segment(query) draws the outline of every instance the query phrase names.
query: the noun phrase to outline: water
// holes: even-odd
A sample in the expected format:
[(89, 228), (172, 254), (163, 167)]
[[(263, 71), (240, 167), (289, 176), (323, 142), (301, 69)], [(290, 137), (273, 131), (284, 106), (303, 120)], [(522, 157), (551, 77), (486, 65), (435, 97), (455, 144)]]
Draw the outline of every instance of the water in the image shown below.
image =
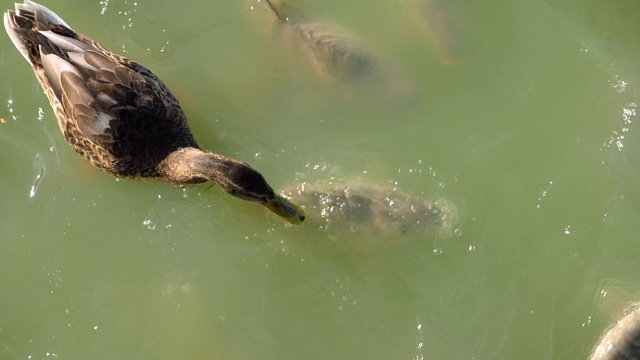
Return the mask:
[(182, 102), (200, 146), (249, 162), (278, 189), (303, 181), (352, 178), (400, 186), (403, 190), (426, 198), (447, 197), (460, 209), (461, 223), (454, 236), (443, 239), (408, 239), (364, 251), (339, 245), (341, 237), (329, 239), (316, 228), (287, 225), (261, 207), (234, 199), (215, 188), (200, 186), (184, 190), (165, 184), (118, 181), (89, 166), (64, 143), (50, 108), (31, 71), (5, 35), (0, 38), (0, 138), (1, 190), (0, 271), (0, 358), (5, 359), (280, 359), (284, 358), (427, 359), (586, 359), (600, 335), (631, 302), (640, 299), (639, 271), (640, 139), (636, 128), (639, 75), (635, 66), (640, 50), (638, 3), (631, 0), (608, 2), (567, 0), (452, 2), (465, 56), (453, 65), (445, 65), (412, 22), (405, 5), (379, 1), (300, 1), (296, 4), (317, 19), (328, 20), (359, 35), (361, 41), (404, 71), (416, 87), (416, 99), (400, 106), (366, 95), (313, 72), (311, 67), (288, 55), (273, 35), (273, 24), (242, 1), (192, 2), (106, 0), (45, 2), (78, 31), (150, 67), (171, 87)]

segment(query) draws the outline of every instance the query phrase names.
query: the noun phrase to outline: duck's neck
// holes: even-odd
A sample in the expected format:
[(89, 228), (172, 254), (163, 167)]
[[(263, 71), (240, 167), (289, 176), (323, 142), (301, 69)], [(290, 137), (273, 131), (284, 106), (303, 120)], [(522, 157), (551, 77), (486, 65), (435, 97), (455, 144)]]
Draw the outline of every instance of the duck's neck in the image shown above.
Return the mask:
[(191, 147), (187, 147), (175, 151), (168, 155), (158, 166), (158, 170), (167, 181), (176, 184), (196, 184), (211, 181), (224, 188), (227, 182), (227, 175), (228, 169), (239, 163), (238, 161), (221, 155), (203, 151), (203, 150)]

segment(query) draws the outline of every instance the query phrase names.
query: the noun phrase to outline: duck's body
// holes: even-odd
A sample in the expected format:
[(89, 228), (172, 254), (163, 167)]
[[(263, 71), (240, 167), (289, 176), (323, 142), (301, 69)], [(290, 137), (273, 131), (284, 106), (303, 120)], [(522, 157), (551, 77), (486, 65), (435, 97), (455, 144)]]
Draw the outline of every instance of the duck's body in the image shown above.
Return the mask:
[(157, 180), (180, 184), (193, 184), (211, 181), (219, 185), (230, 194), (243, 199), (261, 203), (291, 222), (300, 223), (305, 216), (297, 206), (277, 196), (261, 175), (245, 163), (220, 155), (207, 152), (200, 149), (191, 133), (184, 114), (177, 100), (160, 79), (144, 66), (109, 51), (87, 37), (75, 32), (57, 15), (43, 6), (27, 0), (22, 4), (16, 4), (16, 11), (6, 11), (4, 18), (5, 27), (12, 41), (32, 67), (52, 106), (65, 139), (74, 150), (94, 165), (118, 177)]
[(636, 303), (613, 325), (604, 334), (589, 360), (629, 360), (640, 359), (640, 304)]

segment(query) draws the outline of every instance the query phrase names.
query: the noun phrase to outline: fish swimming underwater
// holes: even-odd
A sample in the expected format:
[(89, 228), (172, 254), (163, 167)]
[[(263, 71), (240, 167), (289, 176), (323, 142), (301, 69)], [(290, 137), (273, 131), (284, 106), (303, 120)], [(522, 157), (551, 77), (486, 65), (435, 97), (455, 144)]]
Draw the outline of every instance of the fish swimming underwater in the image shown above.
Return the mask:
[(229, 194), (241, 199), (260, 203), (291, 223), (297, 224), (305, 220), (304, 212), (296, 205), (276, 194), (260, 173), (241, 161), (201, 150), (191, 133), (184, 114), (177, 100), (161, 80), (144, 66), (109, 51), (86, 36), (77, 33), (56, 14), (42, 5), (28, 0), (3, 14), (7, 33), (18, 50), (30, 64), (54, 111), (61, 130), (68, 144), (79, 154), (94, 165), (117, 177), (163, 181), (175, 184), (196, 184), (210, 181), (218, 185)]
[(458, 222), (458, 213), (455, 205), (445, 199), (427, 200), (409, 194), (391, 186), (352, 180), (338, 182), (322, 181), (311, 183), (304, 183), (283, 189), (282, 195), (293, 200), (304, 208), (309, 222), (317, 225), (329, 235), (344, 234), (348, 236), (368, 238), (396, 238), (404, 236), (412, 236), (432, 238), (444, 238), (452, 234)]
[(338, 26), (325, 22), (310, 19), (298, 9), (285, 2), (274, 0), (258, 0), (275, 15), (283, 39), (290, 42), (296, 56), (295, 49), (302, 50), (303, 55), (319, 74), (325, 74), (340, 83), (349, 85), (357, 91), (366, 94), (400, 103), (405, 103), (411, 100), (416, 94), (415, 86), (407, 77), (401, 69), (372, 48), (367, 46), (354, 34)]

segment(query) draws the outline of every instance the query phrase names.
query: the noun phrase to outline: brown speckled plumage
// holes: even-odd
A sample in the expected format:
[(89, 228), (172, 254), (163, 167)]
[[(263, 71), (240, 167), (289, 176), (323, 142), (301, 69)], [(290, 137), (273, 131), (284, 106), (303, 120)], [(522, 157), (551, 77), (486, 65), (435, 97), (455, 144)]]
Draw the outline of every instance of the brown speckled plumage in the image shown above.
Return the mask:
[[(28, 59), (54, 110), (64, 137), (75, 151), (95, 165), (119, 177), (150, 178), (161, 176), (156, 167), (168, 154), (180, 147), (198, 147), (187, 125), (185, 117), (177, 101), (163, 83), (149, 70), (133, 61), (110, 52), (92, 40), (61, 24), (49, 23), (39, 8), (18, 5), (19, 17), (11, 10), (9, 17), (17, 34), (22, 37), (28, 52)], [(56, 72), (47, 70), (55, 66), (60, 59), (72, 62), (77, 73), (71, 71)], [(63, 40), (68, 47), (75, 46), (83, 50), (71, 52), (52, 41)], [(51, 30), (53, 35), (46, 37), (41, 32)]]
[(212, 181), (232, 195), (242, 199), (261, 203), (292, 223), (300, 223), (304, 218), (304, 213), (298, 207), (275, 194), (262, 175), (245, 163), (224, 156), (203, 151), (198, 146), (190, 131), (184, 114), (177, 100), (160, 79), (144, 66), (109, 51), (91, 39), (75, 32), (57, 15), (42, 5), (27, 0), (22, 4), (16, 4), (16, 10), (5, 12), (4, 25), (12, 41), (32, 67), (52, 106), (65, 139), (74, 150), (94, 165), (118, 177), (167, 181), (176, 184), (192, 184)]

